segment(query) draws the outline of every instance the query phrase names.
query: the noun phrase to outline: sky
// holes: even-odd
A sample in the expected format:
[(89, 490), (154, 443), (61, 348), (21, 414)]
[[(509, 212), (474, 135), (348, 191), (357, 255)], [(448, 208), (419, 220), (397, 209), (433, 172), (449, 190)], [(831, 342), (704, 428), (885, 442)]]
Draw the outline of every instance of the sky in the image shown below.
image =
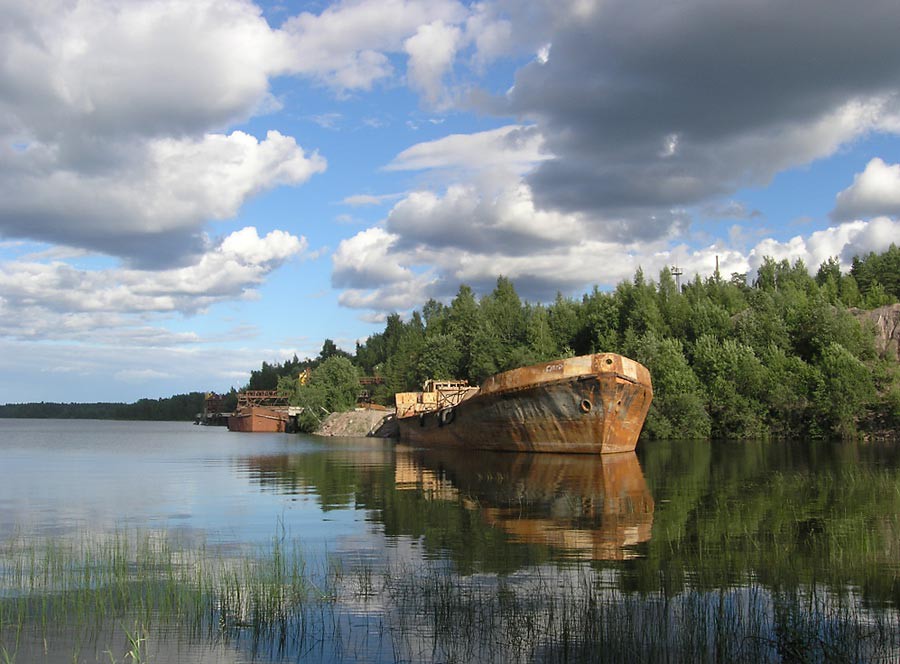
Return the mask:
[(242, 386), (260, 363), (315, 356), (327, 337), (350, 352), (394, 311), (405, 316), (431, 298), (449, 302), (462, 283), (488, 293), (500, 275), (510, 277), (524, 300), (537, 303), (612, 287), (641, 268), (651, 277), (675, 264), (692, 275), (746, 273), (751, 277), (765, 256), (804, 261), (811, 271), (835, 255), (846, 271), (853, 256), (886, 249), (900, 238), (900, 11), (897, 0), (683, 1), (664, 3), (641, 0), (355, 0), (310, 2), (230, 0), (0, 0), (0, 403), (39, 401), (125, 401)]

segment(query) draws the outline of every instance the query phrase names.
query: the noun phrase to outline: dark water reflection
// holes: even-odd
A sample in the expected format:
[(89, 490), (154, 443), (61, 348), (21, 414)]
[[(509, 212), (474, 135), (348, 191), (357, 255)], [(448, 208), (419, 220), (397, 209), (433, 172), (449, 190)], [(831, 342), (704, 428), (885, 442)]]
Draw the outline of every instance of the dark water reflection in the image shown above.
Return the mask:
[(776, 590), (820, 583), (835, 591), (857, 591), (867, 603), (900, 606), (900, 454), (896, 445), (849, 443), (724, 443), (680, 442), (646, 445), (640, 455), (649, 487), (657, 502), (653, 535), (640, 560), (632, 561), (623, 571), (622, 581), (630, 589), (657, 589), (661, 582), (669, 593), (686, 587), (713, 589), (754, 581)]
[(461, 453), (415, 449), (399, 445), (395, 448), (364, 451), (333, 448), (322, 454), (314, 454), (250, 457), (244, 460), (247, 474), (263, 487), (290, 495), (312, 490), (320, 496), (323, 511), (353, 507), (368, 512), (372, 521), (381, 525), (389, 547), (401, 540), (420, 542), (429, 557), (449, 556), (465, 570), (511, 571), (528, 564), (553, 560), (621, 560), (635, 555), (634, 546), (651, 538), (654, 503), (635, 453), (596, 457), (545, 454)]
[(321, 453), (243, 458), (248, 473), (265, 489), (288, 493), (313, 490), (320, 497), (323, 509), (365, 509), (370, 520), (380, 525), (388, 545), (404, 539), (420, 543), (428, 557), (450, 557), (462, 571), (510, 571), (545, 562), (591, 561), (596, 565), (616, 560), (623, 588), (651, 592), (663, 587), (672, 594), (686, 587), (710, 589), (759, 581), (776, 588), (822, 582), (836, 589), (858, 589), (869, 602), (897, 605), (900, 600), (900, 453), (897, 446), (853, 443), (751, 443), (681, 441), (641, 445), (640, 454), (601, 458), (574, 456), (458, 453), (404, 448), (368, 450), (329, 448)]
[(279, 530), (302, 542), (312, 556), (318, 553), (450, 562), (459, 572), (516, 572), (539, 564), (585, 564), (614, 568), (623, 590), (676, 592), (685, 587), (712, 589), (757, 581), (776, 588), (812, 583), (857, 590), (870, 602), (900, 606), (900, 448), (889, 444), (798, 442), (754, 443), (683, 441), (639, 444), (638, 454), (608, 457), (503, 454), (420, 450), (371, 439), (330, 440), (279, 434), (252, 435), (175, 423), (61, 422), (0, 420), (0, 541), (21, 533), (44, 536), (135, 529), (185, 533), (196, 539), (242, 545), (268, 542)]
[[(552, 568), (562, 580), (589, 570), (624, 606), (650, 598), (699, 600), (701, 616), (708, 598), (719, 598), (719, 607), (753, 600), (766, 612), (774, 595), (814, 587), (876, 609), (900, 607), (900, 446), (888, 444), (797, 442), (759, 443), (680, 441), (639, 444), (638, 453), (603, 457), (483, 453), (422, 450), (373, 439), (332, 440), (277, 434), (241, 434), (174, 423), (0, 422), (0, 546), (21, 538), (98, 537), (129, 530), (178, 535), (181, 541), (231, 545), (239, 554), (279, 536), (300, 544), (304, 555), (375, 565), (409, 564), (441, 569), (498, 585), (506, 577), (526, 587)], [(338, 607), (352, 620), (383, 616), (377, 602), (364, 592), (355, 604)], [(227, 661), (232, 650), (209, 652), (210, 661)], [(394, 650), (370, 659), (390, 661)]]
[(488, 454), (478, 455), (397, 448), (395, 482), (396, 489), (418, 491), (431, 499), (458, 500), (466, 510), (476, 511), (484, 523), (505, 533), (511, 542), (545, 547), (555, 559), (603, 560), (621, 560), (635, 555), (633, 547), (650, 539), (654, 508), (654, 503), (636, 455), (630, 452), (596, 459), (559, 455)]

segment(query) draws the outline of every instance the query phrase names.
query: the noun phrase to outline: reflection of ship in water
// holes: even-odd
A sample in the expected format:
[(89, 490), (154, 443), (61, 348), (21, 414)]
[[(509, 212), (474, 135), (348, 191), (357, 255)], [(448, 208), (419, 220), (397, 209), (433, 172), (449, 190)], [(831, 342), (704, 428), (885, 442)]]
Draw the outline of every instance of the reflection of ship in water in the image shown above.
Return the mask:
[(416, 450), (399, 446), (396, 450), (395, 483), (398, 490), (419, 490), (426, 499), (460, 502), (466, 509), (478, 510), (489, 525), (504, 530), (514, 541), (549, 546), (567, 557), (594, 560), (621, 560), (635, 555), (632, 546), (650, 540), (654, 506), (636, 455), (632, 452), (594, 457), (491, 453), (468, 454), (441, 450)]

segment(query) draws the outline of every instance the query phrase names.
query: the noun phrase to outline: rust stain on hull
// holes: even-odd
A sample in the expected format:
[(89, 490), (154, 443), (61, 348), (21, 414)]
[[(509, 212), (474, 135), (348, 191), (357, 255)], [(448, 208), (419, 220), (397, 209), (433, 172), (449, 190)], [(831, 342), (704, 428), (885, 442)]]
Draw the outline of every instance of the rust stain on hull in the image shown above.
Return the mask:
[(455, 405), (438, 408), (428, 408), (436, 399), (424, 397), (429, 393), (405, 393), (397, 395), (398, 419), (401, 440), (410, 444), (505, 451), (602, 454), (633, 451), (652, 400), (652, 384), (647, 369), (635, 361), (617, 354), (605, 353), (564, 359), (516, 369), (488, 378), (479, 389), (466, 391)]

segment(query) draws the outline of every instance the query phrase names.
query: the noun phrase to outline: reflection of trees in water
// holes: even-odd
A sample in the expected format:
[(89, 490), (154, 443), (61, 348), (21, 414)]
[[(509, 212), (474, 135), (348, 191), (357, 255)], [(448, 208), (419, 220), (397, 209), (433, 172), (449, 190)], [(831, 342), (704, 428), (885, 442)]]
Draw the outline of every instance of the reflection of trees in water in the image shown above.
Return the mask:
[(370, 510), (388, 537), (407, 537), (421, 542), (429, 555), (446, 555), (466, 570), (512, 571), (524, 565), (555, 559), (615, 560), (627, 557), (632, 546), (649, 539), (654, 506), (638, 461), (633, 453), (602, 457), (563, 455), (507, 454), (415, 450), (399, 446), (394, 450), (367, 451), (359, 459), (345, 451), (249, 458), (246, 462), (249, 474), (262, 485), (284, 493), (318, 493), (325, 509), (350, 506)]
[(462, 580), (443, 572), (394, 579), (391, 613), (384, 619), (394, 624), (401, 635), (415, 634), (402, 652), (402, 661), (419, 661), (426, 652), (428, 661), (615, 662), (808, 662), (895, 661), (900, 650), (900, 624), (897, 611), (867, 610), (853, 596), (832, 594), (818, 586), (803, 592), (773, 591), (755, 583), (743, 587), (713, 591), (686, 590), (678, 594), (621, 592), (602, 583), (604, 572), (585, 568), (543, 568), (526, 575)]
[(236, 460), (252, 481), (258, 482), (262, 488), (286, 495), (313, 494), (318, 496), (322, 510), (347, 509), (359, 504), (363, 486), (388, 482), (392, 474), (393, 453), (391, 448), (382, 442), (373, 442), (370, 448), (354, 449), (343, 449), (339, 447), (330, 447), (324, 452), (240, 457)]
[(634, 557), (619, 564), (622, 587), (651, 592), (663, 587), (673, 593), (687, 586), (711, 589), (756, 580), (776, 589), (818, 582), (833, 588), (858, 587), (869, 601), (900, 605), (900, 587), (895, 560), (900, 560), (900, 448), (891, 445), (810, 443), (717, 443), (678, 441), (639, 446), (638, 473), (627, 473), (637, 484), (630, 485), (603, 475), (617, 465), (594, 457), (437, 452), (382, 446), (366, 450), (331, 448), (320, 453), (250, 459), (249, 471), (261, 484), (277, 491), (317, 493), (325, 509), (354, 507), (369, 510), (389, 538), (408, 538), (419, 542), (428, 557), (448, 557), (463, 571), (514, 571), (528, 565), (565, 558), (609, 559)]
[(776, 589), (823, 582), (833, 589), (859, 588), (867, 600), (900, 606), (900, 588), (895, 561), (900, 560), (900, 447), (857, 443), (711, 443), (681, 441), (647, 444), (640, 452), (649, 485), (657, 503), (653, 535), (642, 559), (630, 562), (625, 573), (629, 587), (655, 591), (662, 582), (672, 593), (687, 585), (710, 589), (755, 580)]
[[(99, 632), (82, 650), (79, 662), (97, 654), (141, 618), (167, 630), (166, 611), (175, 624), (169, 632), (148, 631), (150, 662), (183, 661), (208, 651), (215, 661), (227, 660), (232, 649), (271, 660), (461, 661), (895, 661), (900, 650), (897, 568), (900, 548), (900, 448), (888, 446), (678, 442), (646, 445), (639, 456), (600, 459), (576, 456), (453, 454), (390, 447), (330, 448), (318, 453), (251, 458), (244, 469), (270, 491), (314, 494), (331, 507), (359, 506), (382, 524), (388, 536), (415, 539), (450, 566), (428, 559), (416, 566), (381, 569), (366, 563), (314, 577), (305, 567), (301, 551), (277, 548), (246, 558), (209, 559), (198, 565), (157, 536), (148, 540), (148, 550), (161, 556), (136, 565), (138, 555), (112, 541), (96, 558), (104, 577), (77, 558), (69, 565), (62, 549), (26, 551), (23, 562), (49, 560), (48, 572), (32, 572), (31, 596), (0, 593), (0, 647), (21, 643), (19, 662), (49, 651), (73, 659), (60, 643), (70, 643), (65, 620), (80, 618)], [(609, 561), (597, 533), (630, 533), (624, 544), (637, 558)], [(566, 552), (594, 559), (587, 565), (557, 565)], [(559, 533), (590, 533), (569, 543)], [(194, 648), (194, 643), (214, 643), (215, 651)], [(197, 582), (201, 569), (215, 578)]]

